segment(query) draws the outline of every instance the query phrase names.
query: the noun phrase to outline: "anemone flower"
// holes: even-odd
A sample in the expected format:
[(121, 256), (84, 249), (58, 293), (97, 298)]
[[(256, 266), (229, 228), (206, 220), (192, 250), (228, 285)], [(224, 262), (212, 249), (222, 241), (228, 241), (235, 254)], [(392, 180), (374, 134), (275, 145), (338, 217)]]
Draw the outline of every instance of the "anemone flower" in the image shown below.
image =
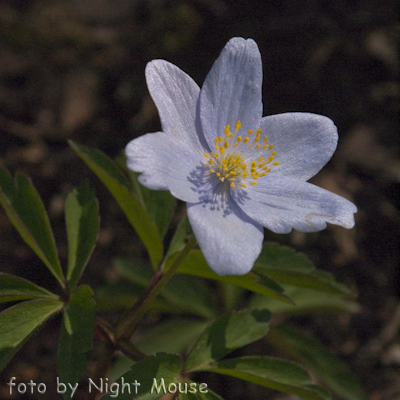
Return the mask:
[(276, 233), (289, 233), (293, 228), (302, 232), (312, 232), (326, 229), (326, 222), (349, 228), (354, 226), (355, 205), (344, 198), (307, 182), (330, 160), (337, 146), (338, 136), (336, 127), (328, 117), (309, 113), (287, 113), (262, 117), (262, 62), (257, 44), (251, 39), (233, 38), (226, 45), (209, 72), (201, 89), (189, 76), (173, 64), (163, 60), (153, 60), (146, 66), (146, 78), (149, 91), (160, 115), (162, 131), (145, 135), (131, 141), (126, 147), (127, 165), (131, 170), (143, 173), (138, 177), (141, 184), (153, 190), (169, 190), (173, 196), (187, 203), (188, 218), (198, 243), (209, 266), (219, 275), (241, 275), (250, 271), (262, 248), (263, 226)]

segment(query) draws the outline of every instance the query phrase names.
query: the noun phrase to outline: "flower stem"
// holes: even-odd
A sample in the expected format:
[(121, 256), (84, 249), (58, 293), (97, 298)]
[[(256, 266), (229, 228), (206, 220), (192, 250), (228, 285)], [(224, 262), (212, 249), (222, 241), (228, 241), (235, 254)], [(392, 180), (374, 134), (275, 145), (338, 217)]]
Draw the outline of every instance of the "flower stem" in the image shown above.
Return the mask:
[(136, 326), (148, 309), (150, 305), (162, 289), (168, 282), (175, 273), (178, 268), (187, 256), (192, 248), (195, 246), (196, 242), (194, 235), (192, 235), (181, 252), (168, 270), (163, 274), (161, 267), (152, 277), (148, 286), (140, 298), (135, 302), (134, 306), (126, 311), (122, 316), (115, 330), (115, 337), (116, 341), (123, 340), (129, 340)]

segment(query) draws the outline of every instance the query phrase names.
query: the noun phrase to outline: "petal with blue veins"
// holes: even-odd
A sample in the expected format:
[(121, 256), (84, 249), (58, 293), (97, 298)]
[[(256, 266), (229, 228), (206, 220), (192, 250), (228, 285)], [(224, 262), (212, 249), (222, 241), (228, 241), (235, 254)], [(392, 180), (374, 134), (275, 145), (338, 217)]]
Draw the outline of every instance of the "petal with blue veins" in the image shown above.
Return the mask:
[(188, 203), (187, 208), (189, 220), (198, 243), (210, 268), (220, 275), (242, 275), (249, 272), (261, 251), (263, 239), (263, 227), (249, 217), (238, 207), (230, 196), (228, 192), (222, 189), (219, 185), (209, 201), (205, 201), (195, 204)]
[(257, 185), (249, 187), (243, 190), (239, 188), (231, 190), (232, 196), (240, 208), (252, 219), (275, 233), (289, 233), (293, 228), (302, 232), (315, 232), (326, 228), (326, 223), (340, 225), (346, 228), (352, 228), (354, 224), (354, 214), (357, 210), (356, 206), (345, 198), (309, 183), (284, 177), (267, 177), (259, 180)]

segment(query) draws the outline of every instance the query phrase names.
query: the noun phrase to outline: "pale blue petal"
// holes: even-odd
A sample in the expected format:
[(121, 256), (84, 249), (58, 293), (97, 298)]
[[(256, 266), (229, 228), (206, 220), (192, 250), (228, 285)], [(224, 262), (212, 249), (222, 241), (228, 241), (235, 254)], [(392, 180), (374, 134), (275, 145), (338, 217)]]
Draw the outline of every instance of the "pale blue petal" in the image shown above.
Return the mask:
[(210, 175), (205, 173), (206, 168), (200, 165), (199, 159), (194, 149), (182, 142), (176, 136), (163, 132), (150, 133), (133, 140), (126, 147), (127, 165), (129, 169), (138, 172), (142, 172), (139, 178), (140, 183), (150, 189), (157, 190), (170, 190), (171, 194), (181, 200), (189, 202), (198, 202), (203, 195), (209, 190), (212, 190), (213, 185), (206, 179)]
[(146, 65), (146, 79), (148, 88), (153, 100), (157, 107), (160, 117), (163, 131), (175, 136), (202, 155), (204, 152), (205, 141), (202, 146), (198, 133), (200, 124), (196, 122), (196, 112), (198, 99), (200, 90), (198, 86), (191, 77), (174, 65), (164, 60), (153, 60)]
[(194, 204), (187, 203), (188, 217), (198, 243), (210, 268), (218, 274), (222, 276), (229, 275), (242, 275), (248, 273), (252, 268), (255, 261), (261, 252), (263, 237), (263, 228), (257, 223), (251, 220), (235, 203), (230, 196), (226, 190), (224, 193), (214, 194), (213, 201)]
[(223, 136), (225, 126), (229, 124), (233, 133), (237, 120), (241, 121), (242, 131), (246, 133), (249, 129), (257, 130), (262, 114), (261, 88), (262, 84), (262, 69), (261, 56), (256, 43), (251, 39), (233, 38), (226, 45), (207, 76), (200, 94), (200, 117), (205, 137), (210, 147), (214, 149), (214, 139), (218, 136)]
[(346, 228), (352, 228), (355, 222), (353, 214), (358, 211), (354, 204), (342, 197), (309, 183), (284, 177), (269, 177), (268, 176), (258, 180), (258, 184), (243, 190), (236, 188), (231, 191), (233, 197), (239, 206), (248, 216), (275, 233), (289, 233), (292, 228), (302, 232), (312, 232), (325, 229), (327, 222), (333, 224), (340, 225)]
[(267, 135), (268, 139), (267, 143), (275, 145), (273, 150), (277, 153), (273, 161), (279, 161), (279, 165), (272, 168), (271, 174), (278, 174), (306, 181), (316, 174), (331, 158), (336, 149), (338, 138), (337, 129), (332, 120), (324, 116), (308, 113), (283, 113), (262, 118), (260, 125), (262, 131), (262, 135)]

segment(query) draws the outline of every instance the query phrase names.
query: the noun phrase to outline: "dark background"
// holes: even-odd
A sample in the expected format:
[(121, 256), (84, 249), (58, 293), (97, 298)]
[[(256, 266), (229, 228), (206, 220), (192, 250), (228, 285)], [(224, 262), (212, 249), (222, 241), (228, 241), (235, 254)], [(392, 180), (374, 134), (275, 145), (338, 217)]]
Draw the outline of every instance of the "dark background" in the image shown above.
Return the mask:
[[(259, 46), (263, 61), (264, 75), (263, 93), (264, 115), (292, 111), (304, 111), (322, 114), (334, 119), (340, 135), (338, 149), (331, 161), (312, 182), (348, 198), (357, 205), (356, 227), (350, 231), (333, 225), (321, 233), (276, 235), (266, 231), (266, 238), (288, 244), (308, 254), (318, 267), (330, 271), (357, 294), (362, 310), (354, 316), (316, 316), (297, 321), (313, 331), (336, 355), (347, 361), (364, 386), (370, 400), (400, 400), (400, 326), (399, 243), (400, 222), (399, 95), (399, 41), (398, 2), (393, 0), (280, 1), (186, 0), (119, 1), (107, 0), (2, 0), (0, 4), (0, 163), (12, 172), (23, 171), (31, 176), (49, 211), (61, 258), (65, 263), (67, 252), (63, 214), (64, 200), (71, 189), (87, 177), (95, 188), (100, 201), (101, 227), (99, 242), (83, 279), (93, 286), (115, 278), (110, 260), (117, 255), (131, 255), (137, 247), (137, 239), (115, 202), (99, 182), (67, 145), (68, 138), (115, 156), (136, 136), (159, 129), (159, 118), (145, 85), (144, 67), (151, 59), (162, 58), (172, 62), (191, 75), (200, 86), (211, 66), (228, 40), (234, 36), (252, 37)], [(1, 375), (0, 398), (9, 399), (6, 381), (12, 375), (25, 382), (31, 379), (54, 387), (58, 320), (54, 318), (34, 336)], [(0, 271), (18, 274), (53, 290), (56, 285), (45, 268), (17, 234), (4, 212), (0, 209)], [(221, 378), (209, 385), (227, 399), (254, 398), (295, 399), (287, 395), (245, 389)]]

